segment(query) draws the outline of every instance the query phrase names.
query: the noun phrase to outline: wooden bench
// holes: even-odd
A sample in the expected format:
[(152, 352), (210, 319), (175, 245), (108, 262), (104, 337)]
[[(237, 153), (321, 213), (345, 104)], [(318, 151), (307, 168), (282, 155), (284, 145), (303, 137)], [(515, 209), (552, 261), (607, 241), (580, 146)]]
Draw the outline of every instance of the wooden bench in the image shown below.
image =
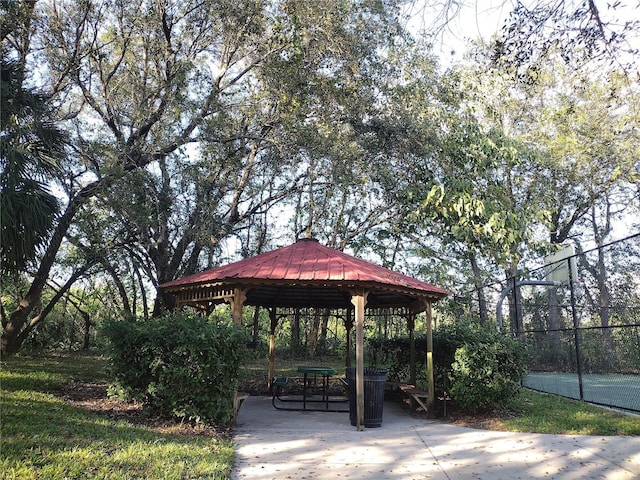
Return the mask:
[(273, 378), (271, 386), (272, 392), (272, 403), (274, 408), (278, 408), (275, 403), (277, 397), (279, 400), (279, 396), (283, 388), (287, 386), (289, 382), (289, 378), (284, 376), (277, 376)]
[(278, 376), (273, 379), (272, 383), (272, 387), (274, 391), (278, 391), (287, 386), (289, 379), (288, 377), (282, 376)]
[(406, 384), (399, 384), (398, 387), (405, 395), (409, 399), (410, 403), (410, 408), (413, 412), (415, 409), (415, 403), (419, 404), (425, 412), (429, 411), (426, 405), (429, 397), (428, 392), (418, 389), (414, 385)]
[(240, 409), (245, 400), (249, 398), (250, 394), (249, 393), (241, 392), (236, 391), (234, 398), (234, 412), (232, 420), (232, 425), (236, 425), (237, 416)]

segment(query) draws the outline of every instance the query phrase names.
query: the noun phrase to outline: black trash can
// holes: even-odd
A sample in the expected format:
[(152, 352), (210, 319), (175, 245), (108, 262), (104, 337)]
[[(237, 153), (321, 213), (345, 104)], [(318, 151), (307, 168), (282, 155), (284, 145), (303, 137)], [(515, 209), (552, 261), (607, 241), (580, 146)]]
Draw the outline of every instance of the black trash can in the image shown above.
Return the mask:
[[(387, 370), (371, 367), (364, 368), (364, 426), (369, 428), (374, 427), (380, 427), (383, 419), (384, 387)], [(356, 382), (356, 368), (350, 367), (346, 367), (346, 375), (349, 387), (349, 409), (351, 425), (357, 426), (357, 405)]]

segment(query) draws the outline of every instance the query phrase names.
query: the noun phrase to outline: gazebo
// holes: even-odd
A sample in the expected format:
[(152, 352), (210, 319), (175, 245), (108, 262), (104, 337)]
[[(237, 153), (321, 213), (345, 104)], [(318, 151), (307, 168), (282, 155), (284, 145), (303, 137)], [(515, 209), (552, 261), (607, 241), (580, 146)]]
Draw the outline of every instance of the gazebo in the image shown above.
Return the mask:
[[(302, 239), (294, 244), (226, 265), (191, 275), (160, 285), (165, 292), (175, 295), (178, 308), (192, 306), (208, 314), (215, 305), (226, 302), (230, 304), (234, 321), (241, 325), (243, 306), (265, 307), (270, 313), (269, 383), (274, 377), (275, 335), (280, 312), (304, 307), (323, 308), (342, 312), (347, 332), (347, 359), (351, 357), (350, 334), (354, 325), (356, 333), (356, 363), (357, 429), (362, 429), (364, 422), (364, 357), (363, 352), (365, 312), (373, 314), (391, 313), (406, 317), (412, 337), (417, 313), (426, 312), (427, 344), (426, 364), (429, 384), (427, 406), (432, 407), (435, 397), (432, 352), (432, 303), (449, 295), (448, 291), (322, 245), (316, 239)], [(412, 346), (412, 372), (415, 376), (415, 351)]]

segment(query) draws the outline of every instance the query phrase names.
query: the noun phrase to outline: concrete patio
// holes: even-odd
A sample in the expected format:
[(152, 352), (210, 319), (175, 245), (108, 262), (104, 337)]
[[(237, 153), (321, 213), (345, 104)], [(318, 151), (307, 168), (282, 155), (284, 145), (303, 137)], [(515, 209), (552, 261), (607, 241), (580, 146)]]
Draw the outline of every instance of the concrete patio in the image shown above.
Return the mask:
[(613, 437), (550, 435), (488, 431), (455, 426), (436, 421), (414, 418), (398, 404), (386, 402), (384, 406), (383, 425), (379, 428), (367, 428), (359, 432), (349, 422), (349, 413), (302, 412), (280, 411), (273, 409), (269, 397), (249, 397), (240, 411), (234, 437), (237, 459), (232, 475), (233, 480), (290, 479), (470, 479), (602, 479), (619, 480), (640, 478), (640, 437)]

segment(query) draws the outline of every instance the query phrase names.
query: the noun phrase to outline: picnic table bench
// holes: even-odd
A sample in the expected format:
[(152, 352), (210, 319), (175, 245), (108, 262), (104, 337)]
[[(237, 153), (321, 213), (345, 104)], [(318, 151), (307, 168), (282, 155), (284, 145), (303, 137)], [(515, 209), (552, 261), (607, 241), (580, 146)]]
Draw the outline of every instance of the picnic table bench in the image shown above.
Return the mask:
[(404, 394), (417, 403), (422, 407), (425, 412), (428, 412), (428, 409), (426, 405), (429, 396), (427, 391), (422, 390), (417, 388), (414, 385), (406, 384), (400, 387)]
[(397, 382), (389, 382), (388, 380), (387, 385), (393, 388), (397, 388), (399, 390), (404, 394), (405, 398), (409, 400), (410, 410), (415, 411), (417, 403), (426, 413), (428, 410), (426, 404), (429, 396), (427, 391), (419, 389), (414, 385), (405, 383)]

